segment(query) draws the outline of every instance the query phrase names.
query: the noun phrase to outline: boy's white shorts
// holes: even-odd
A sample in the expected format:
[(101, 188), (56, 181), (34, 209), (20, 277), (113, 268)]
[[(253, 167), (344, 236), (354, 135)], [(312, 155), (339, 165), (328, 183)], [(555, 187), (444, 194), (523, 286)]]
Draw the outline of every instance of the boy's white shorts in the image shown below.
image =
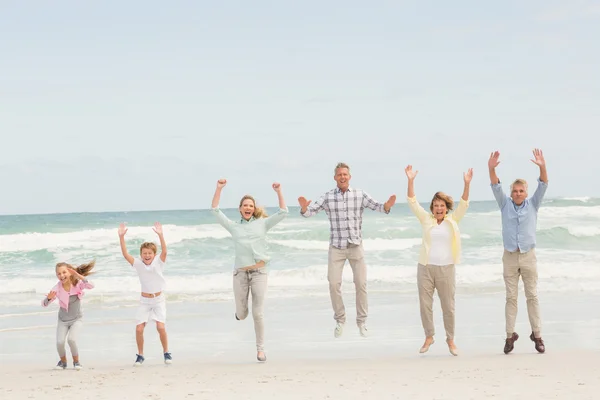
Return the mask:
[(148, 323), (151, 319), (162, 323), (166, 323), (166, 300), (164, 294), (161, 293), (158, 297), (150, 298), (140, 296), (140, 305), (137, 312), (136, 316), (137, 324)]

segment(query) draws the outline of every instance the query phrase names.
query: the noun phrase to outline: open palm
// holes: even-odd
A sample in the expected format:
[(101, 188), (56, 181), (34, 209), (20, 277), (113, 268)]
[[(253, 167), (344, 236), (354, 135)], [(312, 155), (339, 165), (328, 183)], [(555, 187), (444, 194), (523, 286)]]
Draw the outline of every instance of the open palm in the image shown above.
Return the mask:
[(408, 165), (405, 169), (405, 171), (406, 175), (409, 180), (414, 180), (416, 177), (418, 173), (418, 170), (413, 171), (413, 169), (412, 165)]
[(157, 235), (161, 235), (163, 234), (163, 230), (162, 225), (158, 222), (157, 221), (154, 225), (153, 229), (155, 233), (159, 234)]
[(128, 229), (126, 227), (125, 223), (121, 223), (119, 226), (118, 231), (119, 236), (123, 236), (127, 233)]
[(499, 160), (500, 154), (498, 151), (493, 151), (495, 152), (492, 152), (488, 161), (488, 166), (490, 169), (494, 169), (498, 166), (500, 162)]
[(473, 175), (473, 169), (471, 168), (469, 168), (468, 171), (463, 174), (465, 183), (470, 183), (472, 179)]
[(531, 160), (533, 163), (540, 167), (544, 167), (545, 165), (545, 160), (541, 149), (537, 149), (537, 148), (533, 150), (533, 153), (534, 159)]

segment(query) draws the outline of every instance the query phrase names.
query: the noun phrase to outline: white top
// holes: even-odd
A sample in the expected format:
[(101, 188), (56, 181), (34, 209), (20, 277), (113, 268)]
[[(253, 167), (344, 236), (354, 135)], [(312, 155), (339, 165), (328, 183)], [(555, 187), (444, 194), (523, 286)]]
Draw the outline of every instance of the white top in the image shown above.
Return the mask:
[(443, 266), (453, 264), (454, 262), (452, 254), (452, 242), (453, 236), (452, 227), (448, 221), (444, 220), (441, 224), (435, 224), (430, 231), (431, 239), (431, 243), (428, 264), (432, 265)]
[(141, 291), (144, 293), (155, 293), (162, 292), (166, 286), (166, 282), (163, 276), (164, 267), (165, 263), (162, 262), (159, 255), (156, 255), (151, 264), (149, 265), (144, 264), (142, 260), (138, 258), (134, 258), (133, 268), (137, 271), (141, 285)]

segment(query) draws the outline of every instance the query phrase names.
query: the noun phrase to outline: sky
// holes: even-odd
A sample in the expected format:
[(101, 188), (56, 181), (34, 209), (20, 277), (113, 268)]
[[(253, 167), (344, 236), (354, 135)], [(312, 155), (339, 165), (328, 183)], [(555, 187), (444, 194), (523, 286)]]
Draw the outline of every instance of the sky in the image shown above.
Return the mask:
[(235, 207), (241, 196), (250, 192), (266, 207), (278, 204), (270, 183), (280, 182), (289, 205), (296, 205), (298, 195), (313, 199), (334, 187), (333, 168), (340, 160), (351, 165), (352, 183), (383, 201), (393, 194), (405, 203), (407, 163), (419, 170), (415, 193), (426, 202), (439, 189), (459, 198), (462, 191), (462, 172), (474, 167), (471, 200), (492, 200), (486, 161), (493, 150), (501, 151), (500, 179), (507, 183), (520, 176), (534, 182), (539, 170), (530, 160), (532, 148), (540, 147), (546, 156), (550, 184), (547, 197), (600, 196), (598, 152), (600, 124), (600, 0), (452, 1), (228, 1), (224, 2), (170, 1), (35, 2), (0, 0), (0, 214), (187, 209), (209, 208), (217, 178), (225, 177), (229, 182), (222, 198), (222, 207)]

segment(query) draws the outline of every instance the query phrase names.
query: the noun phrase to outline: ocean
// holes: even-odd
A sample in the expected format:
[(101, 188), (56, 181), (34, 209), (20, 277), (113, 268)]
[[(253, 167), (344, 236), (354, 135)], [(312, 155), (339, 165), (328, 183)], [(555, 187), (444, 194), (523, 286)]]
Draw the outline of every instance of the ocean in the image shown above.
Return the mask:
[[(0, 216), (0, 338), (18, 340), (26, 336), (30, 342), (40, 339), (39, 348), (53, 355), (52, 336), (56, 318), (56, 303), (46, 309), (40, 306), (41, 300), (57, 281), (54, 270), (55, 263), (64, 261), (75, 265), (96, 259), (95, 274), (90, 277), (96, 288), (86, 291), (84, 299), (87, 320), (105, 330), (112, 324), (123, 324), (123, 337), (132, 342), (133, 319), (138, 301), (140, 288), (136, 274), (120, 253), (117, 228), (122, 221), (128, 224), (127, 244), (131, 254), (137, 254), (142, 241), (159, 241), (151, 227), (156, 220), (162, 223), (169, 253), (165, 273), (170, 316), (182, 323), (189, 317), (210, 309), (218, 313), (233, 314), (232, 274), (234, 255), (232, 241), (228, 233), (216, 223), (209, 210), (185, 210), (180, 211), (124, 212)], [(539, 212), (537, 246), (540, 297), (567, 298), (577, 295), (594, 298), (600, 289), (600, 198), (555, 198), (545, 200)], [(287, 312), (280, 307), (285, 304), (296, 310), (313, 307), (333, 325), (326, 277), (329, 227), (325, 213), (306, 219), (300, 216), (298, 207), (291, 207), (289, 216), (269, 232), (268, 243), (272, 258), (269, 270), (268, 312)], [(364, 249), (368, 268), (368, 291), (375, 302), (388, 308), (401, 298), (409, 299), (416, 309), (416, 268), (422, 228), (403, 202), (388, 215), (365, 210), (363, 224)], [(457, 303), (466, 298), (484, 303), (491, 298), (498, 299), (498, 310), (503, 310), (502, 248), (500, 214), (494, 201), (472, 201), (466, 216), (460, 224), (463, 246), (462, 262), (457, 268)], [(351, 268), (346, 266), (343, 289), (350, 315), (354, 312)], [(2, 339), (2, 355), (21, 354), (26, 346), (11, 347)], [(236, 209), (226, 209), (225, 213), (231, 218), (240, 218)], [(418, 331), (420, 322), (416, 313), (410, 324)], [(196, 329), (201, 329), (197, 317), (193, 317)], [(498, 324), (501, 337), (503, 319)]]

